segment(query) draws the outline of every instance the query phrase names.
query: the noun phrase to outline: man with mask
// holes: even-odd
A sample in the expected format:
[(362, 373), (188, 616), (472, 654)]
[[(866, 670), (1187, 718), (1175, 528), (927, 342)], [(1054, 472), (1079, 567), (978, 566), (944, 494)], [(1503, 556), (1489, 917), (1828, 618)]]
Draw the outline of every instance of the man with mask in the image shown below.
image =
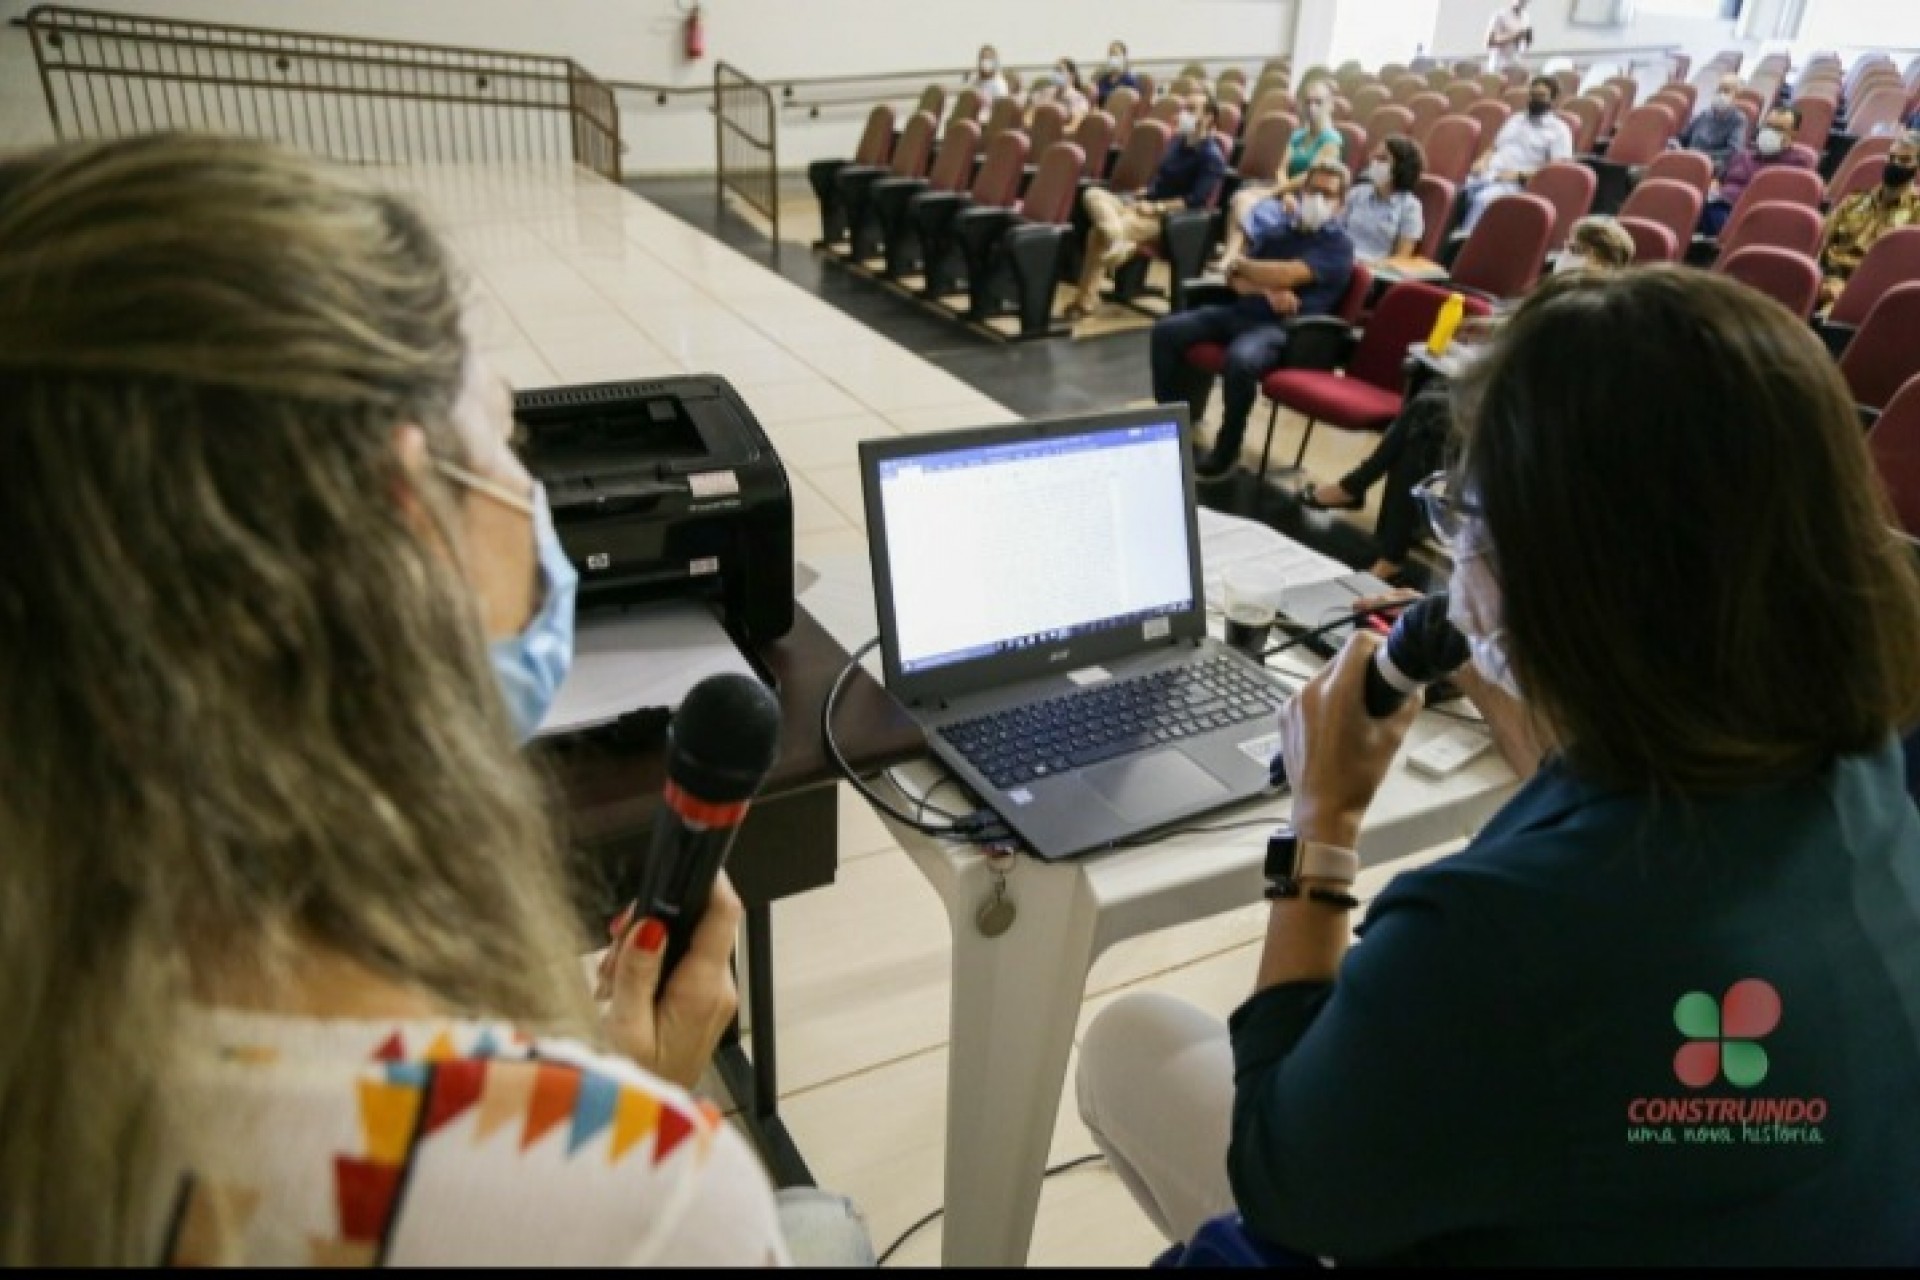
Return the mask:
[(1487, 64), (1489, 70), (1497, 70), (1510, 57), (1530, 48), (1533, 36), (1528, 8), (1528, 0), (1515, 0), (1510, 8), (1496, 12), (1490, 21), (1486, 38), (1488, 51)]
[(1920, 224), (1920, 196), (1915, 190), (1916, 165), (1920, 165), (1920, 132), (1907, 132), (1890, 148), (1879, 186), (1847, 198), (1832, 210), (1825, 225), (1819, 260), (1824, 277), (1819, 305), (1823, 310), (1833, 303), (1874, 242), (1889, 230)]
[(1573, 158), (1573, 139), (1567, 124), (1552, 112), (1559, 93), (1558, 83), (1550, 77), (1537, 76), (1530, 82), (1527, 112), (1510, 118), (1496, 136), (1493, 146), (1480, 156), (1462, 189), (1467, 209), (1460, 230), (1470, 232), (1491, 203), (1499, 197), (1520, 192), (1534, 173), (1548, 164)]
[(1773, 108), (1765, 115), (1750, 147), (1733, 153), (1726, 163), (1724, 171), (1710, 187), (1707, 200), (1702, 210), (1700, 229), (1705, 236), (1717, 237), (1746, 187), (1756, 174), (1771, 166), (1816, 169), (1817, 159), (1811, 149), (1793, 145), (1801, 119), (1799, 108), (1782, 105)]
[(1730, 74), (1722, 77), (1710, 103), (1669, 142), (1669, 149), (1685, 149), (1701, 152), (1711, 159), (1716, 179), (1723, 174), (1731, 157), (1744, 148), (1747, 134), (1747, 117), (1735, 104), (1735, 96), (1740, 87), (1739, 76)]
[(1094, 82), (1095, 96), (1098, 104), (1104, 106), (1109, 95), (1117, 88), (1125, 87), (1138, 90), (1140, 84), (1130, 68), (1127, 46), (1122, 40), (1111, 41), (1105, 66)]
[[(1172, 314), (1154, 323), (1150, 347), (1155, 402), (1171, 403), (1196, 390), (1185, 364), (1186, 351), (1201, 341), (1227, 344), (1223, 419), (1213, 447), (1197, 464), (1201, 479), (1227, 476), (1236, 463), (1261, 378), (1278, 364), (1288, 338), (1285, 322), (1294, 317), (1331, 313), (1347, 289), (1354, 265), (1353, 244), (1335, 218), (1350, 185), (1347, 170), (1337, 162), (1321, 161), (1310, 168), (1296, 213), (1287, 213), (1252, 240), (1245, 255), (1231, 263), (1226, 282), (1237, 297), (1229, 302)], [(1203, 389), (1190, 400), (1196, 423), (1205, 407)]]
[(1081, 199), (1091, 227), (1085, 248), (1078, 290), (1064, 317), (1070, 322), (1090, 316), (1097, 306), (1099, 286), (1105, 274), (1127, 261), (1140, 245), (1158, 241), (1164, 216), (1182, 209), (1204, 209), (1212, 200), (1227, 167), (1227, 152), (1215, 134), (1217, 107), (1212, 97), (1203, 91), (1189, 95), (1177, 124), (1178, 135), (1145, 191), (1137, 196), (1118, 196), (1103, 187), (1089, 187)]

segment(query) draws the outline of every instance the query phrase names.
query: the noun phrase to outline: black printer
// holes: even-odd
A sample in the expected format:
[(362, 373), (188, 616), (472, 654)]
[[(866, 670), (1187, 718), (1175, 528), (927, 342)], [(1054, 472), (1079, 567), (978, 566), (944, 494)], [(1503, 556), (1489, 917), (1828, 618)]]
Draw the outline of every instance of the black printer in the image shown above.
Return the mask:
[(784, 636), (792, 626), (794, 609), (793, 499), (785, 471), (761, 427), (731, 386), (718, 376), (696, 375), (650, 380), (575, 385), (515, 392), (514, 416), (521, 428), (521, 457), (545, 487), (559, 539), (580, 573), (578, 609), (697, 594), (719, 597), (728, 629), (743, 643), (758, 643)]

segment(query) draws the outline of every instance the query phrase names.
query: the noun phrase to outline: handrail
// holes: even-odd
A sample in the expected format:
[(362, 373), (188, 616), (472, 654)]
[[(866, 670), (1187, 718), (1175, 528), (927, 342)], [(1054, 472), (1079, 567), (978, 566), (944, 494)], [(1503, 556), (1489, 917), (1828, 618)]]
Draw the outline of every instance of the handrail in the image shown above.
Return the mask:
[(771, 222), (771, 240), (777, 254), (779, 243), (779, 178), (777, 164), (777, 117), (770, 88), (722, 60), (715, 65), (713, 89), (716, 142), (716, 205), (724, 211), (726, 191), (732, 190)]
[(207, 129), (266, 137), (336, 160), (378, 164), (569, 159), (617, 182), (620, 178), (619, 112), (612, 89), (569, 58), (138, 16), (38, 4), (24, 16), (57, 137), (110, 137), (167, 128)]
[[(821, 76), (768, 77), (756, 82), (778, 91), (782, 110), (806, 109), (815, 114), (820, 107), (868, 105), (915, 95), (929, 83), (957, 83), (972, 71), (972, 67), (947, 67), (928, 70), (882, 71)], [(1230, 54), (1131, 58), (1130, 69), (1170, 78), (1188, 63), (1241, 65), (1250, 69), (1270, 59), (1288, 56), (1284, 54), (1263, 55), (1245, 52)], [(678, 86), (639, 81), (609, 80), (608, 85), (617, 91), (653, 95), (656, 105), (667, 105), (671, 98), (711, 94), (710, 86)], [(870, 93), (830, 98), (805, 96), (799, 90), (846, 85), (890, 86)], [(1003, 70), (1029, 75), (1050, 70), (1052, 63), (1006, 65)], [(1084, 63), (1083, 76), (1090, 80), (1103, 68), (1098, 62)]]

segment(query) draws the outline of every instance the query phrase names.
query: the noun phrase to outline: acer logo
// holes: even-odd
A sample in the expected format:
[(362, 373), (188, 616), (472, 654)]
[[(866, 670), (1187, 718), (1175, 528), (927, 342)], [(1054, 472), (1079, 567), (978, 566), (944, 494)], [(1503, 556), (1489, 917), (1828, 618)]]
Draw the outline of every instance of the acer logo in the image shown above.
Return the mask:
[(1066, 660), (1069, 656), (1070, 650), (1060, 650), (1049, 655), (1048, 662), (1058, 662)]

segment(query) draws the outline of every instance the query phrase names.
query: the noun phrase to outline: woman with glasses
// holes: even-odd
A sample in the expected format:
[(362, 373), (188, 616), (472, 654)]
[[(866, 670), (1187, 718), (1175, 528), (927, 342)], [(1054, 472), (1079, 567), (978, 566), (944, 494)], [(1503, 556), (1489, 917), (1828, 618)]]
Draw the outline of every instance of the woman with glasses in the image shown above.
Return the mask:
[[(660, 983), (666, 930), (658, 920), (618, 919), (592, 989), (584, 935), (541, 784), (516, 748), (543, 718), (571, 659), (574, 575), (540, 489), (513, 454), (510, 396), (473, 348), (455, 264), (415, 211), (349, 174), (250, 140), (155, 133), (12, 158), (0, 166), (0, 635), (0, 1001), (8, 1026), (0, 1067), (0, 1256), (11, 1264), (767, 1264), (789, 1258), (782, 1213), (755, 1154), (693, 1089), (736, 1005), (729, 960), (742, 907), (723, 879), (683, 961)], [(814, 1243), (832, 1231), (817, 1202), (797, 1207)]]
[[(1431, 362), (1425, 362), (1410, 381), (1405, 405), (1364, 460), (1336, 482), (1309, 482), (1298, 491), (1301, 506), (1314, 512), (1363, 510), (1368, 490), (1379, 480), (1386, 480), (1375, 525), (1376, 557), (1368, 572), (1392, 585), (1403, 585), (1406, 565), (1422, 528), (1411, 494), (1412, 484), (1442, 464), (1453, 423), (1453, 405), (1448, 375)], [(1631, 264), (1635, 244), (1615, 218), (1591, 215), (1574, 223), (1567, 244), (1555, 260), (1555, 272), (1623, 270)], [(1466, 360), (1483, 348), (1488, 323), (1471, 321), (1462, 341), (1448, 353), (1449, 363)]]
[(1844, 380), (1799, 318), (1736, 282), (1680, 266), (1610, 276), (1563, 274), (1530, 295), (1463, 382), (1462, 457), (1421, 495), (1454, 559), (1447, 613), (1473, 655), (1461, 681), (1475, 701), (1528, 727), (1538, 754), (1515, 753), (1523, 784), (1462, 850), (1394, 877), (1356, 923), (1353, 886), (1370, 806), (1381, 786), (1432, 786), (1395, 766), (1420, 700), (1376, 720), (1363, 693), (1383, 640), (1363, 630), (1291, 700), (1279, 722), (1292, 818), (1268, 845), (1268, 928), (1251, 995), (1227, 1021), (1167, 996), (1130, 996), (1104, 1010), (1080, 1041), (1079, 1108), (1123, 1179), (1172, 1241), (1234, 1225), (1272, 1249), (1354, 1265), (1882, 1265), (1920, 1258), (1920, 1145), (1920, 814), (1905, 792), (1897, 734), (1920, 718), (1920, 576), (1876, 482)]

